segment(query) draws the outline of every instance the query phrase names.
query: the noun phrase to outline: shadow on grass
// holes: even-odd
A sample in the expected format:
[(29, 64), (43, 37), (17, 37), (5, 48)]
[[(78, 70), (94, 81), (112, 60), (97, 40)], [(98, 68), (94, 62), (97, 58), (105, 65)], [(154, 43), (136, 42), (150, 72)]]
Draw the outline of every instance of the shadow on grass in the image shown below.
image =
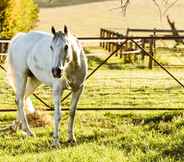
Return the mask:
[[(102, 63), (105, 59), (99, 58), (101, 57), (93, 56), (88, 56), (88, 65), (90, 70), (92, 70)], [(119, 63), (110, 63), (106, 62), (103, 66), (104, 67), (107, 69), (113, 70), (114, 69), (119, 70), (123, 69), (123, 66)]]
[(86, 143), (95, 142), (102, 138), (106, 137), (104, 136), (109, 136), (109, 133), (102, 132), (104, 133), (101, 132), (99, 133), (97, 133), (89, 135), (81, 135), (81, 136), (77, 138), (77, 144), (81, 144)]
[(136, 115), (132, 113), (122, 114), (115, 114), (107, 113), (104, 115), (112, 119), (126, 120), (126, 118), (131, 119), (131, 122), (135, 125), (145, 125), (150, 123), (154, 123), (157, 124), (155, 123), (166, 122), (171, 122), (173, 118), (180, 117), (184, 115), (183, 112), (164, 112), (159, 114), (144, 116), (146, 115), (141, 116), (143, 115)]
[[(168, 147), (162, 152), (162, 156), (165, 157), (169, 157), (167, 156), (171, 157), (174, 157), (175, 160), (182, 160), (183, 162), (184, 158), (184, 140), (179, 140), (182, 141), (178, 143), (174, 143), (169, 147)], [(179, 138), (182, 139), (184, 139), (184, 137)]]
[(37, 4), (38, 2), (39, 7), (42, 8), (48, 8), (61, 7), (68, 6), (77, 5), (96, 2), (111, 1), (109, 0), (34, 0)]

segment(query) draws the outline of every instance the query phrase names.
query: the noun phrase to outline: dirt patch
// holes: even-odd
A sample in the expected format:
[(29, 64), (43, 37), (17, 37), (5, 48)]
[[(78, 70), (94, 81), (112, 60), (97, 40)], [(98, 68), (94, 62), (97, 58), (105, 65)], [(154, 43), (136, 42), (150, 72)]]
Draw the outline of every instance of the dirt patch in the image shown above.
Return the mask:
[(52, 119), (51, 115), (47, 112), (39, 111), (37, 111), (33, 113), (28, 113), (27, 116), (28, 121), (32, 128), (33, 127), (41, 127), (50, 126), (52, 123)]

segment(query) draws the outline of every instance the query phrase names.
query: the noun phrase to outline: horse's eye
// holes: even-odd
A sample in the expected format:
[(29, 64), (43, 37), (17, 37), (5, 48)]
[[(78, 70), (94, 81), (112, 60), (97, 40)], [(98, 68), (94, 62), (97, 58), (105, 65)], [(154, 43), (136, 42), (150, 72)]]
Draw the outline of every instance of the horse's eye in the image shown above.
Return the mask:
[(68, 45), (64, 45), (66, 46), (64, 48), (66, 52), (68, 49)]
[(50, 49), (53, 50), (53, 48), (54, 47), (50, 46)]

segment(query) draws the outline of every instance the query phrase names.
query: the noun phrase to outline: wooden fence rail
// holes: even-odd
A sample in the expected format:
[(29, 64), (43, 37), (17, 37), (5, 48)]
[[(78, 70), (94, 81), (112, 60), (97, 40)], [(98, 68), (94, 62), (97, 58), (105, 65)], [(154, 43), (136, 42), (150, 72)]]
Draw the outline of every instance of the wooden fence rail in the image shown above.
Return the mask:
[[(168, 32), (172, 32), (172, 30), (164, 29), (136, 29), (128, 28), (125, 36), (121, 33), (110, 30), (108, 30), (103, 28), (101, 29), (100, 30), (100, 37), (78, 37), (79, 41), (86, 42), (90, 41), (95, 42), (100, 42), (100, 46), (107, 50), (111, 52), (118, 48), (119, 44), (123, 41), (128, 40), (136, 40), (136, 42), (144, 48), (147, 47), (148, 51), (152, 52), (153, 57), (154, 56), (156, 49), (156, 40), (177, 40), (184, 39), (184, 36), (177, 36), (167, 35), (157, 36), (156, 33), (160, 33), (161, 32), (165, 33)], [(120, 58), (124, 58), (124, 62), (129, 62), (133, 61), (129, 58), (134, 58), (133, 62), (134, 61), (137, 61), (137, 57), (141, 54), (141, 60), (143, 63), (146, 57), (144, 51), (140, 50), (137, 50), (137, 46), (133, 43), (131, 41), (127, 41), (127, 42), (116, 54), (117, 57), (119, 55)], [(8, 46), (10, 40), (1, 40), (0, 38), (0, 64), (4, 63), (5, 57), (6, 59), (6, 54)], [(148, 36), (128, 36), (130, 32), (149, 32), (152, 34)], [(148, 66), (151, 70), (152, 68), (152, 60), (149, 56)], [(179, 32), (184, 32), (184, 30), (176, 30)]]
[[(172, 30), (170, 29), (159, 29), (155, 28), (151, 29), (143, 29), (131, 28), (127, 28), (127, 32), (130, 33), (131, 32), (135, 32), (140, 33), (138, 32), (145, 33), (149, 33), (153, 34), (154, 32), (157, 33), (172, 33)], [(177, 30), (177, 32), (182, 33), (184, 33), (184, 30)]]
[[(141, 55), (141, 62), (144, 62), (145, 58), (145, 54), (143, 51), (139, 50), (137, 50), (137, 46), (132, 42), (131, 41), (127, 41), (127, 43), (117, 52), (116, 56), (118, 56), (118, 54), (120, 58), (123, 58), (124, 55), (124, 63), (130, 63), (137, 62), (138, 60), (138, 55)], [(117, 39), (128, 37), (129, 32), (127, 29), (126, 35), (124, 35), (121, 33), (106, 29), (102, 28), (100, 30), (100, 38), (104, 39), (107, 38), (112, 39), (116, 38)], [(114, 49), (118, 48), (119, 43), (117, 42), (100, 42), (100, 46), (109, 51), (110, 52), (112, 52)], [(154, 40), (141, 39), (137, 39), (136, 42), (140, 44), (144, 48), (146, 43), (149, 44), (149, 50), (150, 52), (153, 51), (153, 48), (156, 48), (156, 45)], [(149, 56), (149, 60), (148, 67), (150, 69), (152, 69), (152, 60)]]
[[(155, 29), (157, 28), (151, 29), (141, 29), (131, 28), (127, 28), (126, 34), (124, 35), (121, 33), (106, 29), (102, 28), (100, 30), (100, 39), (104, 40), (109, 39), (113, 40), (114, 39), (121, 39), (136, 40), (136, 41), (140, 46), (144, 48), (147, 47), (149, 52), (152, 53), (153, 58), (156, 52), (156, 40), (180, 40), (184, 39), (184, 37), (182, 36), (173, 36), (172, 34), (168, 35), (156, 35), (159, 33), (172, 33), (173, 31), (169, 29)], [(137, 47), (134, 42), (133, 44), (131, 41), (127, 41), (127, 43), (116, 55), (116, 56), (119, 55), (121, 59), (123, 54), (124, 58), (124, 62), (127, 63), (127, 62), (130, 63), (134, 61), (137, 61), (137, 56), (140, 55), (141, 55), (141, 59), (144, 64), (145, 56), (144, 51), (137, 50), (136, 47)], [(109, 45), (110, 43), (108, 42), (102, 42), (101, 41), (100, 46), (104, 48), (110, 52), (115, 48), (117, 48), (119, 43), (117, 42), (115, 42), (111, 43), (113, 45)], [(150, 33), (149, 36), (130, 36), (128, 35), (132, 32), (137, 32), (146, 33)], [(151, 69), (153, 65), (152, 58), (148, 56), (146, 57), (149, 57), (148, 64), (148, 68)], [(177, 30), (177, 32), (184, 33), (184, 30)], [(134, 60), (131, 60), (130, 57), (132, 57), (133, 55)], [(125, 51), (127, 52), (122, 52)]]

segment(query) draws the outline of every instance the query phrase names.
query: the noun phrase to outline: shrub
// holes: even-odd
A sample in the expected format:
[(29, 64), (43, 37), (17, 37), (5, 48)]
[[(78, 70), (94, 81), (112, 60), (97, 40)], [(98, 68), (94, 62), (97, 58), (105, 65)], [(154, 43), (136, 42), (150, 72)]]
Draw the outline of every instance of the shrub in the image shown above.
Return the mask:
[(38, 9), (37, 5), (32, 1), (34, 0), (3, 0), (2, 3), (0, 13), (2, 30), (0, 34), (0, 36), (6, 38), (10, 38), (18, 32), (26, 32), (35, 27), (36, 23), (38, 19)]

